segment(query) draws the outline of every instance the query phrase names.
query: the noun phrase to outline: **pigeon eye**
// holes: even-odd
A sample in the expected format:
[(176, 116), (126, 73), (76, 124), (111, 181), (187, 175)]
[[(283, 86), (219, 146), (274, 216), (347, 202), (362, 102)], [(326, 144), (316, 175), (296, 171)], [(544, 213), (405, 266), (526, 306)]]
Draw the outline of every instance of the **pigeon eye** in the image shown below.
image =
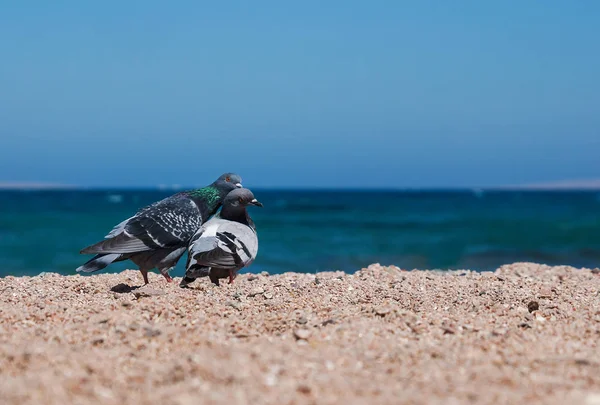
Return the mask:
[(230, 178), (228, 175), (225, 180), (227, 181), (225, 182), (230, 182)]
[(239, 203), (243, 203), (243, 198), (241, 197), (238, 199)]

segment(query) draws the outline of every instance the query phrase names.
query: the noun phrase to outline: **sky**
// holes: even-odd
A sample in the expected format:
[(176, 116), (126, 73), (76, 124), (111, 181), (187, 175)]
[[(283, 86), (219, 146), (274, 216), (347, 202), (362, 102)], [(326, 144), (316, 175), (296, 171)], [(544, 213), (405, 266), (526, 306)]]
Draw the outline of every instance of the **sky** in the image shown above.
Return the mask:
[(93, 187), (151, 187), (161, 184), (204, 185), (226, 171), (239, 172), (246, 185), (260, 187), (410, 188), (431, 187), (475, 187), (600, 178), (600, 2), (446, 1), (240, 1), (216, 2), (180, 1), (25, 1), (4, 1), (0, 7), (0, 181), (63, 183)]

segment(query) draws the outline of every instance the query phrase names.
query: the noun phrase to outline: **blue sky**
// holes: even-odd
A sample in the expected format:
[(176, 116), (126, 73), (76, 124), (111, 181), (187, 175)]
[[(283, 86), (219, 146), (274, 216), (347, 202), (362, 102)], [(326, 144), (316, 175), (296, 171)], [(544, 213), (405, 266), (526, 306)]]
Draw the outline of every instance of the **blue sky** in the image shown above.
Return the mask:
[(97, 2), (65, 1), (4, 2), (0, 16), (0, 181), (43, 181), (95, 186), (151, 186), (162, 184), (202, 185), (224, 171), (239, 171), (247, 185), (266, 187), (432, 187), (489, 186), (600, 177), (600, 24), (600, 3), (591, 0), (578, 2), (386, 1), (221, 2), (107, 1)]

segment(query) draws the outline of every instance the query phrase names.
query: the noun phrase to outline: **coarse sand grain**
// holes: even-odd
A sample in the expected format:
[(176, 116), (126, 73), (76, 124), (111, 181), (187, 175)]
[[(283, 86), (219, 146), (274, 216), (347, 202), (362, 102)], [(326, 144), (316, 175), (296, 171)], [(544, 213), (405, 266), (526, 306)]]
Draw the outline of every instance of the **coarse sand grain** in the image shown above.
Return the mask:
[(141, 276), (135, 271), (90, 276), (46, 274), (35, 277), (6, 277), (0, 279), (0, 403), (5, 404), (445, 404), (600, 404), (600, 275), (597, 270), (516, 263), (491, 272), (403, 270), (374, 264), (353, 274), (331, 272), (312, 274), (287, 273), (279, 275), (241, 274), (232, 285), (213, 286), (207, 279), (199, 279), (188, 290), (167, 282), (154, 273), (150, 285), (141, 287)]

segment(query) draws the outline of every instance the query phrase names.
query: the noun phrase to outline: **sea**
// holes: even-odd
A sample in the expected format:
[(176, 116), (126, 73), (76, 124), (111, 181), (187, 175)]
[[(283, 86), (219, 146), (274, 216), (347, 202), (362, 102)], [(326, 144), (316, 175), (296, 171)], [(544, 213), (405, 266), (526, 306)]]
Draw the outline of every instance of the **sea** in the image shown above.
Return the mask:
[[(398, 266), (403, 269), (452, 269), (493, 270), (504, 264), (520, 261), (593, 268), (600, 266), (600, 192), (483, 191), (479, 190), (449, 191), (389, 191), (357, 190), (351, 191), (263, 190), (255, 189), (254, 194), (264, 204), (264, 208), (250, 208), (259, 236), (258, 259), (245, 271), (274, 273), (336, 271), (353, 272), (374, 263)], [(173, 193), (167, 190), (10, 190), (0, 191), (0, 275), (30, 276), (45, 272), (55, 272), (66, 275), (77, 274), (74, 269), (91, 257), (79, 254), (80, 249), (101, 239), (118, 223), (134, 214), (138, 209)], [(136, 267), (131, 262), (115, 263), (102, 271), (113, 272)], [(185, 255), (172, 273), (173, 277), (184, 275)]]

